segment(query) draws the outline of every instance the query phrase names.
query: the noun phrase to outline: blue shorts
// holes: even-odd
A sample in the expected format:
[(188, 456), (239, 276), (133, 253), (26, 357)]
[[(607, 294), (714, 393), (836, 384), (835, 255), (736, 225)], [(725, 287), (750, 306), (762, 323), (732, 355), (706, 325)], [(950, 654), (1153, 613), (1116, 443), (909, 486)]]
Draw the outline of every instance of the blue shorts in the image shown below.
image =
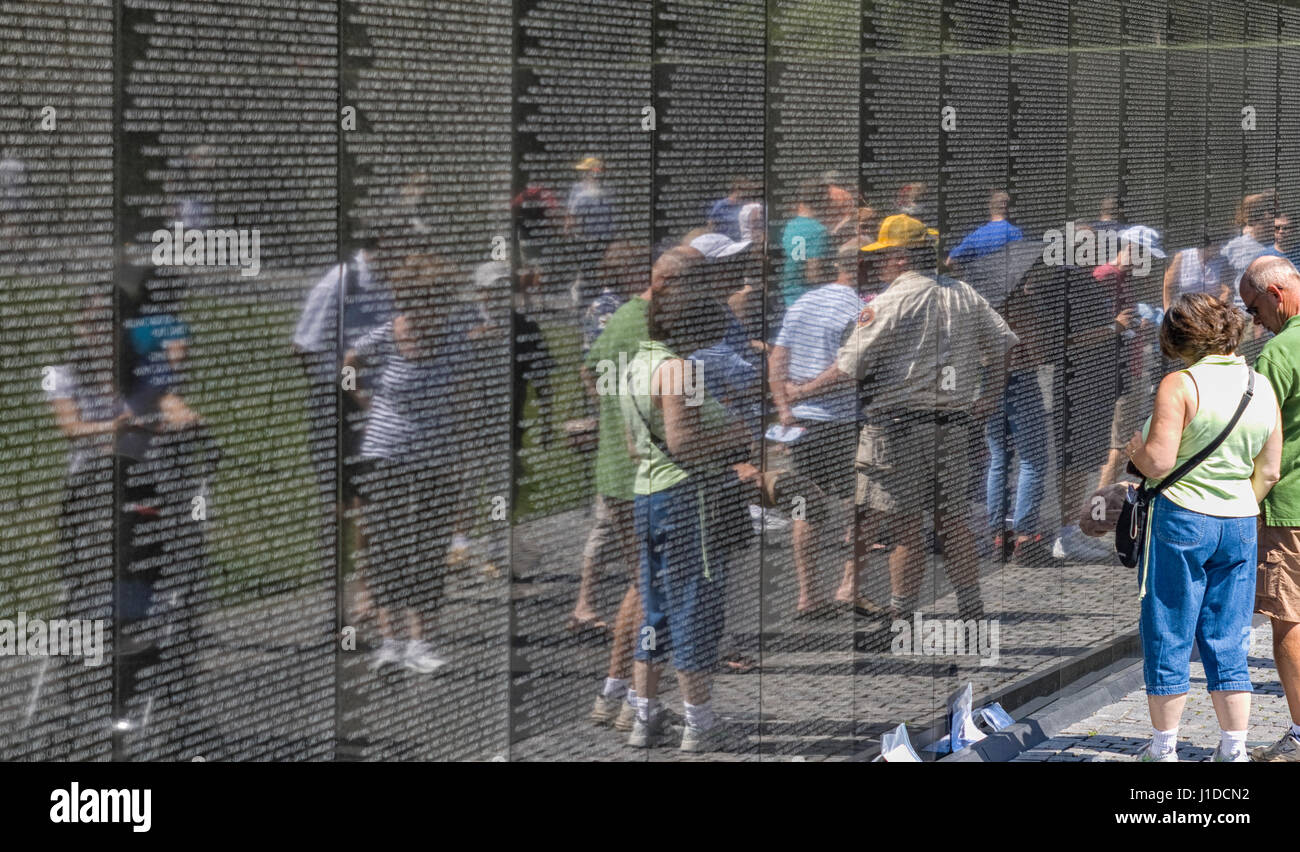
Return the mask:
[(1185, 509), (1162, 496), (1153, 501), (1149, 517), (1150, 536), (1139, 567), (1145, 573), (1146, 592), (1141, 602), (1140, 630), (1146, 688), (1148, 695), (1178, 695), (1190, 690), (1189, 664), (1193, 640), (1199, 647), (1209, 691), (1252, 691), (1247, 661), (1255, 590), (1256, 548), (1256, 517), (1228, 518), (1211, 516)]
[(639, 581), (644, 620), (636, 639), (634, 659), (647, 662), (661, 662), (671, 653), (674, 667), (679, 671), (711, 671), (717, 666), (719, 645), (724, 626), (725, 584), (723, 553), (702, 550), (700, 508), (696, 485), (691, 479), (652, 495), (638, 495), (635, 499), (635, 529), (641, 552)]

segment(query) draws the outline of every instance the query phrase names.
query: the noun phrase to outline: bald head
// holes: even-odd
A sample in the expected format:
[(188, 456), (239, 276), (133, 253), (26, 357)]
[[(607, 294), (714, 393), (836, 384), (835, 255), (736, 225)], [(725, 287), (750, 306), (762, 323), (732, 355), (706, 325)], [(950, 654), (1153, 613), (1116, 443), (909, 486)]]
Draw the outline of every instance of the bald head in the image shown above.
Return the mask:
[(1274, 255), (1263, 255), (1251, 262), (1243, 274), (1241, 280), (1241, 287), (1251, 287), (1258, 292), (1265, 292), (1272, 286), (1282, 290), (1293, 288), (1300, 283), (1300, 274), (1288, 259)]
[(1239, 286), (1240, 297), (1254, 322), (1277, 334), (1290, 318), (1300, 313), (1300, 274), (1288, 259), (1274, 255), (1266, 255), (1253, 260), (1242, 275)]

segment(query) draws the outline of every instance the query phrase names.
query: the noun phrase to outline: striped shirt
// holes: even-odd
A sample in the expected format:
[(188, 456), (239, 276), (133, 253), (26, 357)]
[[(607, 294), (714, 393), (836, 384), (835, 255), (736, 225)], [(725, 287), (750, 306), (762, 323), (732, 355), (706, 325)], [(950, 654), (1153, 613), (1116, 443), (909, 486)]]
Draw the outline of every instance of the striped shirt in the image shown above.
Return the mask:
[[(841, 345), (865, 305), (853, 288), (836, 282), (814, 288), (798, 298), (785, 315), (774, 345), (789, 349), (788, 379), (797, 384), (812, 380), (834, 364)], [(847, 383), (839, 385), (832, 391), (793, 405), (792, 412), (797, 419), (812, 421), (852, 421), (856, 419), (856, 389)]]
[(393, 322), (389, 321), (363, 336), (355, 345), (356, 355), (377, 367), (373, 394), (360, 453), (363, 459), (396, 459), (418, 454), (436, 455), (455, 448), (460, 378), (470, 363), (469, 349), (463, 338), (444, 335), (428, 359), (412, 360), (400, 355), (395, 343)]

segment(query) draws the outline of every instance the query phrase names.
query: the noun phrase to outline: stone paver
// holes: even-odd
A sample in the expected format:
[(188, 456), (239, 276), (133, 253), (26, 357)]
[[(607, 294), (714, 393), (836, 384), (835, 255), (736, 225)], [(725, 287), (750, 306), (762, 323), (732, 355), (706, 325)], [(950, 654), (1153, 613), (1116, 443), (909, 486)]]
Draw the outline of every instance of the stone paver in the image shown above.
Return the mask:
[[(1122, 699), (1069, 726), (1058, 735), (1017, 756), (1013, 762), (1108, 762), (1132, 760), (1149, 739), (1151, 730), (1144, 689), (1139, 688)], [(1250, 670), (1254, 689), (1248, 738), (1248, 747), (1274, 742), (1290, 722), (1289, 713), (1277, 676), (1273, 660), (1269, 625), (1261, 624), (1252, 631)], [(1219, 732), (1201, 663), (1196, 661), (1191, 664), (1191, 690), (1179, 730), (1178, 755), (1182, 761), (1209, 761), (1218, 742)]]

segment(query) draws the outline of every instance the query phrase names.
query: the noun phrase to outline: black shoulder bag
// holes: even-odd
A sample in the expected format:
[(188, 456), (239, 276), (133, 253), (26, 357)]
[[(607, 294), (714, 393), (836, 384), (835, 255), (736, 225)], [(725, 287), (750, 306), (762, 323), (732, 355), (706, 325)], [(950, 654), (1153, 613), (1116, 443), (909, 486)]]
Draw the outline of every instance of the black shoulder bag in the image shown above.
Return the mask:
[[(1224, 430), (1211, 442), (1175, 470), (1157, 485), (1149, 489), (1144, 486), (1130, 486), (1125, 502), (1121, 508), (1115, 532), (1115, 550), (1122, 564), (1127, 567), (1136, 567), (1140, 559), (1151, 504), (1158, 495), (1179, 480), (1207, 458), (1217, 449), (1233, 430), (1252, 399), (1255, 373), (1253, 369), (1248, 369), (1248, 385), (1234, 414)], [(1128, 468), (1129, 472), (1142, 475), (1130, 461)]]

